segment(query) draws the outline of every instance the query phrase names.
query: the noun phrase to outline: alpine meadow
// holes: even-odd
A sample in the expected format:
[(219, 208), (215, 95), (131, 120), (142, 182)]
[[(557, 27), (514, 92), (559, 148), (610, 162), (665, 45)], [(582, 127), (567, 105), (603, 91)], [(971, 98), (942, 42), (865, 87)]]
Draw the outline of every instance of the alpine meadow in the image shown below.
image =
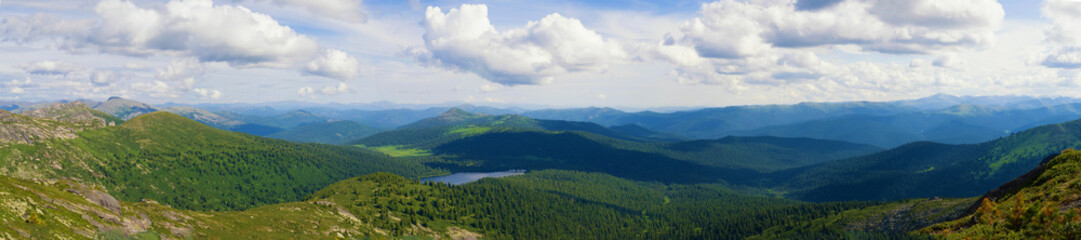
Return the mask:
[(7, 0), (0, 3), (0, 239), (400, 239), (404, 240), (565, 239), (1081, 239), (1081, 0), (555, 0), (551, 1), (175, 0)]

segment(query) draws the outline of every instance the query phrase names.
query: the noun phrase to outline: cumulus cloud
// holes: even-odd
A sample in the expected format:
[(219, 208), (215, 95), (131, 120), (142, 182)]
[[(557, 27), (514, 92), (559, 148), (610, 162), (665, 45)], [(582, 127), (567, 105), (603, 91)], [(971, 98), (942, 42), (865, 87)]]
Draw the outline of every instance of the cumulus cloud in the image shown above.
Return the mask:
[(626, 58), (626, 54), (620, 44), (603, 38), (600, 34), (584, 26), (579, 20), (565, 17), (559, 14), (551, 14), (538, 21), (531, 21), (524, 27), (499, 32), (488, 20), (488, 8), (484, 5), (467, 5), (448, 10), (445, 14), (439, 7), (428, 7), (423, 25), (426, 31), (424, 35), (425, 47), (408, 49), (406, 53), (424, 63), (474, 73), (490, 81), (506, 85), (533, 85), (550, 83), (556, 75), (573, 72), (605, 69), (609, 63)]
[(962, 59), (956, 54), (949, 53), (951, 54), (945, 54), (937, 57), (932, 61), (932, 65), (938, 67), (954, 69), (960, 69), (964, 67), (964, 63)]
[(192, 90), (194, 92), (202, 98), (217, 99), (221, 98), (223, 94), (220, 90), (212, 90), (200, 88), (196, 88)]
[(109, 85), (115, 79), (117, 74), (112, 71), (99, 70), (93, 72), (90, 77), (91, 83), (98, 86)]
[(330, 86), (324, 87), (321, 91), (323, 94), (328, 95), (335, 95), (347, 92), (348, 91), (348, 87), (345, 83), (341, 82), (335, 87), (336, 86)]
[[(315, 40), (279, 23), (269, 15), (255, 12), (242, 6), (216, 5), (210, 0), (171, 0), (159, 8), (143, 8), (130, 1), (114, 0), (103, 0), (94, 7), (94, 11), (100, 19), (88, 21), (82, 20), (72, 21), (53, 16), (38, 14), (25, 17), (13, 16), (4, 16), (3, 41), (26, 42), (53, 39), (61, 41), (60, 48), (75, 52), (88, 50), (135, 56), (167, 55), (191, 56), (202, 62), (223, 62), (237, 68), (259, 67), (304, 69), (308, 63), (321, 57), (327, 50)], [(311, 1), (310, 5), (335, 6), (327, 1)], [(282, 1), (291, 3), (300, 1)]]
[(303, 87), (299, 89), (298, 88), (297, 94), (301, 96), (309, 96), (313, 94), (314, 93), (314, 89), (310, 87)]
[(40, 75), (67, 75), (67, 74), (83, 70), (83, 68), (77, 64), (69, 62), (45, 60), (18, 65), (20, 68), (28, 73)]
[(490, 84), (482, 84), (478, 90), (479, 92), (486, 93), (493, 92), (498, 90), (498, 87), (494, 86)]
[(356, 59), (341, 51), (331, 49), (326, 51), (323, 55), (307, 63), (307, 64), (304, 70), (306, 74), (321, 76), (343, 80), (351, 80), (355, 78), (359, 71), (359, 65)]
[[(843, 76), (849, 67), (821, 61), (810, 49), (829, 47), (856, 47), (858, 51), (891, 54), (897, 53), (942, 54), (932, 64), (939, 67), (958, 68), (963, 64), (949, 53), (960, 49), (985, 47), (994, 42), (994, 33), (1001, 25), (1004, 15), (1001, 5), (993, 0), (967, 0), (949, 1), (915, 0), (911, 1), (859, 0), (836, 1), (830, 0), (752, 0), (748, 1), (721, 1), (703, 4), (699, 16), (687, 22), (678, 33), (668, 35), (657, 45), (646, 51), (651, 56), (671, 62), (677, 66), (673, 73), (680, 82), (728, 85), (737, 90), (747, 84), (781, 85), (829, 77)], [(911, 68), (922, 66), (925, 62), (912, 62)]]
[(183, 59), (176, 59), (172, 61), (164, 68), (156, 70), (156, 78), (160, 80), (169, 81), (177, 81), (202, 76), (206, 74), (210, 71), (210, 68), (204, 64), (193, 58), (187, 58)]
[(149, 95), (153, 97), (169, 97), (173, 98), (178, 97), (177, 93), (174, 91), (172, 91), (168, 84), (159, 80), (151, 82), (138, 82), (131, 84), (131, 90), (141, 93)]
[(1052, 44), (1051, 51), (1043, 58), (1042, 65), (1053, 68), (1081, 68), (1081, 27), (1078, 27), (1078, 23), (1081, 23), (1081, 1), (1067, 0), (1047, 0), (1042, 9), (1043, 16), (1049, 20), (1049, 25), (1045, 30), (1045, 34), (1048, 41)]

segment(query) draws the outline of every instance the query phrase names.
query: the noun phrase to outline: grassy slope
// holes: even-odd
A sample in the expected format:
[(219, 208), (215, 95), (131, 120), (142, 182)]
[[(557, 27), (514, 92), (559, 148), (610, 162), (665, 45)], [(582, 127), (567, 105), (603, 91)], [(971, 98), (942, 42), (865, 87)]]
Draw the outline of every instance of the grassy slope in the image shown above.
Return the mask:
[(957, 220), (940, 224), (920, 230), (925, 233), (932, 233), (947, 239), (1081, 239), (1081, 209), (1077, 203), (1081, 202), (1081, 151), (1066, 150), (1030, 174), (988, 194), (980, 203), (975, 211), (970, 215)]
[(351, 177), (379, 171), (387, 171), (414, 177), (441, 173), (413, 162), (397, 160), (375, 152), (354, 148), (317, 144), (298, 144), (215, 129), (170, 113), (159, 112), (140, 116), (118, 126), (79, 132), (79, 138), (68, 140), (56, 140), (30, 145), (13, 145), (0, 148), (0, 156), (7, 160), (1, 167), (7, 175), (25, 178), (44, 178), (75, 177), (89, 183), (101, 184), (121, 200), (136, 201), (144, 198), (157, 200), (179, 208), (215, 210), (246, 209), (266, 204), (296, 201), (328, 184)]
[[(85, 191), (85, 186), (66, 180), (54, 183), (41, 183), (0, 176), (0, 226), (0, 238), (9, 239), (19, 238), (112, 239), (123, 239), (131, 237), (142, 239), (175, 238), (208, 239), (332, 239), (399, 238), (387, 236), (388, 230), (377, 228), (351, 214), (335, 203), (323, 201), (303, 201), (263, 206), (245, 211), (203, 212), (176, 209), (152, 201), (140, 202), (118, 202), (119, 213), (72, 192)], [(417, 235), (450, 237), (449, 233), (425, 232), (418, 231)], [(469, 234), (464, 231), (452, 232), (458, 234)]]

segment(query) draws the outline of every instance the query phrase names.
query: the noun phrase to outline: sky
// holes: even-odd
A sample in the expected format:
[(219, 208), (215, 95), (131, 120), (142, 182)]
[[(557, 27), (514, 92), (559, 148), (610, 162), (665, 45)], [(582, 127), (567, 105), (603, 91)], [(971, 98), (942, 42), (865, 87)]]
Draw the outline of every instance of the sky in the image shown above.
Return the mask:
[(117, 96), (153, 103), (250, 103), (288, 101), (352, 103), (387, 102), (410, 104), (466, 103), (511, 105), (660, 107), (683, 106), (719, 106), (867, 100), (880, 101), (917, 98), (939, 93), (958, 95), (1016, 95), (1081, 97), (1081, 0), (723, 0), (719, 1), (605, 0), (585, 1), (263, 0), (0, 0), (0, 101), (32, 101), (66, 99), (99, 99)]

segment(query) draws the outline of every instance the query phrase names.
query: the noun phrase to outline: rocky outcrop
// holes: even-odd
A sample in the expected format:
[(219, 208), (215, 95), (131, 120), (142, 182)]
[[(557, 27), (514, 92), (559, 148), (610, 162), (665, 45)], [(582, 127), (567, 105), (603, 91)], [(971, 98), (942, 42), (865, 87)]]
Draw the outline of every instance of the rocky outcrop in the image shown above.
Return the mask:
[(68, 183), (70, 187), (67, 191), (74, 193), (83, 197), (90, 202), (97, 204), (109, 210), (118, 215), (121, 215), (121, 206), (119, 201), (112, 196), (100, 189), (94, 188), (84, 184), (76, 182)]
[(81, 129), (72, 125), (54, 121), (33, 118), (12, 113), (4, 110), (0, 110), (0, 146), (12, 144), (31, 144), (50, 139), (71, 139), (77, 137), (76, 132)]
[(117, 124), (119, 120), (106, 115), (106, 113), (94, 110), (80, 102), (73, 102), (71, 103), (62, 103), (53, 105), (24, 112), (22, 114), (27, 116), (71, 123), (81, 126), (92, 127), (98, 127), (111, 126)]

